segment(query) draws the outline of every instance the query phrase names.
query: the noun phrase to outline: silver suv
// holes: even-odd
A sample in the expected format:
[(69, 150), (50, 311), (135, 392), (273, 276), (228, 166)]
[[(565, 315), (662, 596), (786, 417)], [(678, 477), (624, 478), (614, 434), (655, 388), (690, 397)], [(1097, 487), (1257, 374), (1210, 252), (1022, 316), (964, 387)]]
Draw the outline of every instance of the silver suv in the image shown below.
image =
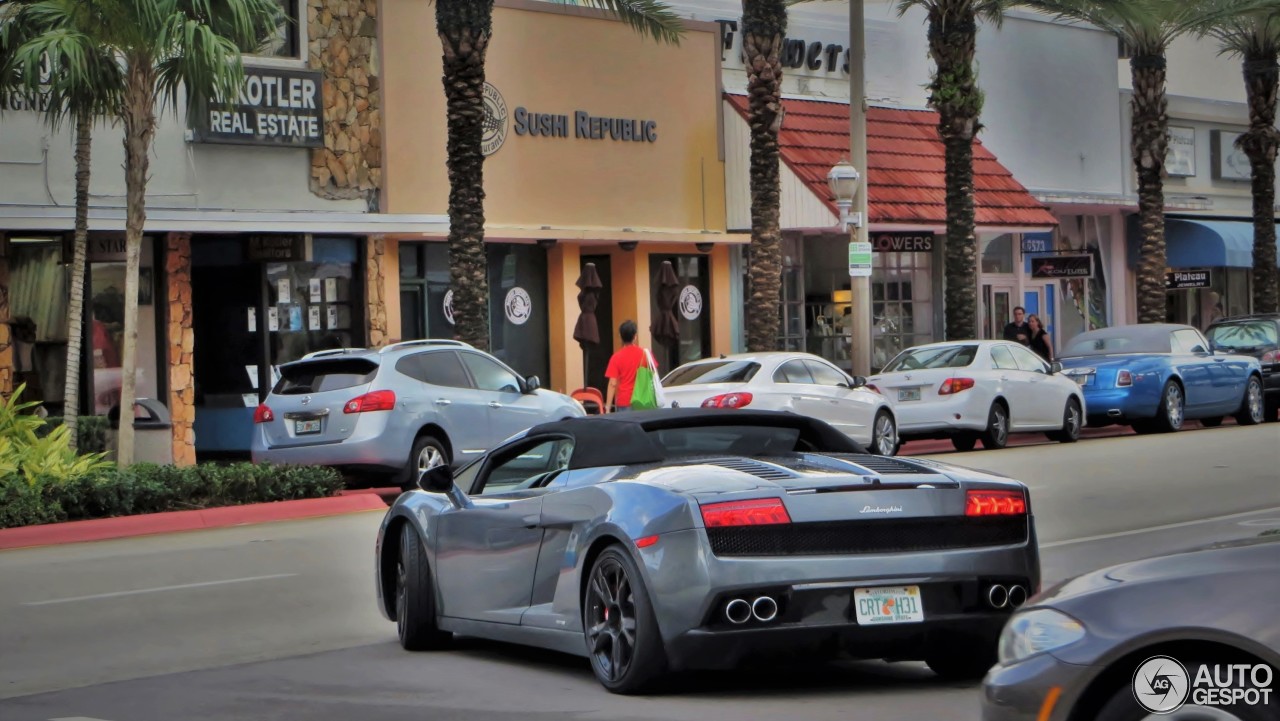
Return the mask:
[(255, 410), (251, 449), (253, 463), (328, 465), (349, 473), (392, 474), (401, 488), (413, 485), (420, 471), (446, 462), (458, 467), (518, 432), (544, 422), (585, 415), (581, 404), (568, 396), (539, 388), (538, 377), (523, 378), (493, 356), (455, 340), (416, 340), (376, 349), (340, 349), (315, 352), (280, 367), (281, 377), (264, 402)]

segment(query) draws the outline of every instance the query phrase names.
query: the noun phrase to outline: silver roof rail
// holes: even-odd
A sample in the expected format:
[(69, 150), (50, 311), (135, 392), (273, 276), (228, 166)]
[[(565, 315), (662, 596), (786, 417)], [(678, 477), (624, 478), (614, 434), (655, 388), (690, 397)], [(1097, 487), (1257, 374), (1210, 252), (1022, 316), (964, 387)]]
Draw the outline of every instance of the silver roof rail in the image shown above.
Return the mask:
[(312, 352), (304, 355), (301, 359), (302, 360), (353, 353), (358, 352), (366, 352), (367, 348), (341, 348), (337, 349), (328, 349)]
[(461, 341), (449, 339), (418, 339), (392, 344), (379, 349), (379, 353), (385, 353), (410, 347), (425, 346), (446, 346), (468, 348), (474, 348), (469, 344)]

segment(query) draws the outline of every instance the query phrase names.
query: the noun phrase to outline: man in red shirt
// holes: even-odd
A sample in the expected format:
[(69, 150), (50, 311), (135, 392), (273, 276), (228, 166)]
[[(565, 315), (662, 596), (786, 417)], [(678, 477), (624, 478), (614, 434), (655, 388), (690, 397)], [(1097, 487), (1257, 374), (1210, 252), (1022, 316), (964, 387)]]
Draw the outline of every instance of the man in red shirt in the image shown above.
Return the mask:
[(643, 349), (635, 343), (637, 327), (633, 321), (627, 319), (619, 326), (619, 332), (623, 345), (610, 358), (605, 375), (609, 380), (605, 405), (601, 412), (608, 413), (612, 407), (618, 411), (629, 410), (638, 369), (647, 364), (647, 358)]

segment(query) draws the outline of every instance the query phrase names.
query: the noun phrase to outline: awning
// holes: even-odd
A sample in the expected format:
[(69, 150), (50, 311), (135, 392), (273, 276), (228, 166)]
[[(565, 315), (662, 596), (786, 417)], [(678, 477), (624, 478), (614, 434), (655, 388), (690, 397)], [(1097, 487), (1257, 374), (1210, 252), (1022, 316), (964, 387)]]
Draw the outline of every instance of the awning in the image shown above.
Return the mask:
[[(1165, 226), (1167, 266), (1171, 268), (1253, 268), (1254, 228), (1252, 222), (1238, 221), (1166, 218)], [(1141, 243), (1141, 237), (1136, 215), (1130, 217), (1129, 228), (1128, 258), (1131, 267), (1137, 267)], [(1280, 223), (1277, 223), (1277, 250), (1280, 257)]]
[[(945, 149), (937, 130), (939, 118), (936, 112), (871, 106), (867, 111), (867, 156), (868, 220), (873, 226), (946, 227)], [(785, 115), (779, 134), (780, 156), (787, 167), (838, 218), (838, 212), (825, 178), (831, 167), (850, 154), (850, 111), (848, 101), (839, 102), (783, 98)], [(1059, 224), (1046, 205), (1031, 195), (978, 139), (973, 142), (975, 220), (979, 228), (1004, 228), (1017, 231), (1048, 230)], [(748, 97), (728, 93), (724, 96), (745, 121), (748, 113)]]

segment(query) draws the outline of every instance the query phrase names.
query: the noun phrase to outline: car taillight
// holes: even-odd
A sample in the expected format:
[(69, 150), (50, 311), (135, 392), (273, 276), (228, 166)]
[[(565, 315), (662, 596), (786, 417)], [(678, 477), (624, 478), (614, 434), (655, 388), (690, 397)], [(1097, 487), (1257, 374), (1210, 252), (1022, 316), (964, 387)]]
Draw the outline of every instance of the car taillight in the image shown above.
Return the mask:
[(395, 392), (388, 390), (380, 390), (371, 392), (348, 401), (344, 407), (344, 413), (350, 414), (374, 411), (386, 411), (394, 409), (396, 402)]
[(973, 378), (952, 378), (948, 379), (942, 383), (938, 391), (938, 395), (948, 395), (958, 393), (974, 387), (975, 383)]
[(716, 527), (785, 524), (792, 523), (789, 515), (781, 499), (777, 498), (714, 503), (701, 506), (701, 512), (705, 526), (709, 528)]
[(745, 392), (733, 392), (735, 393), (722, 394), (706, 399), (700, 406), (704, 408), (740, 408), (748, 405), (753, 399), (753, 394)]
[(1266, 351), (1261, 358), (1261, 363), (1268, 364), (1275, 363), (1280, 361), (1280, 351)]
[(1125, 387), (1132, 386), (1133, 382), (1133, 378), (1131, 372), (1127, 370), (1120, 370), (1117, 375), (1116, 384), (1117, 387)]
[(967, 492), (965, 516), (1023, 515), (1027, 513), (1025, 497), (1021, 491), (1009, 490), (971, 490)]
[(882, 395), (882, 392), (876, 385), (872, 384), (868, 384), (864, 387), (871, 391)]
[(272, 422), (274, 419), (274, 414), (271, 408), (265, 404), (261, 404), (255, 409), (253, 419), (255, 424), (266, 423)]

